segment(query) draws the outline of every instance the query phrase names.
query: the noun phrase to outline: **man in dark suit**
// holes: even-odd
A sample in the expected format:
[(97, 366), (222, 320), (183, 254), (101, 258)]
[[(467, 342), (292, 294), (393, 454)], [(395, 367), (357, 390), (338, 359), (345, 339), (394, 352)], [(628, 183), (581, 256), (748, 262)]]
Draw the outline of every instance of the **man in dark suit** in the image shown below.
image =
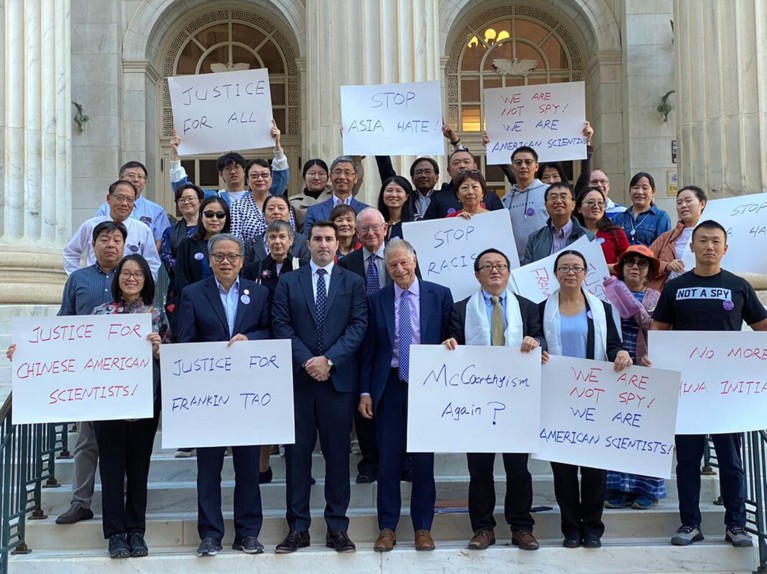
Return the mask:
[[(451, 338), (444, 343), (453, 350), (457, 344), (519, 346), (524, 353), (539, 347), (546, 349), (538, 307), (527, 299), (517, 296), (509, 289), (510, 265), (508, 256), (493, 248), (480, 252), (474, 263), (475, 275), (482, 289), (470, 297), (455, 304), (452, 312), (450, 332)], [(507, 477), (507, 489), (504, 506), (505, 518), (511, 529), (512, 543), (525, 550), (535, 550), (540, 547), (532, 533), (534, 522), (531, 511), (533, 497), (531, 476), (527, 467), (528, 453), (503, 453), (503, 459)], [(470, 476), (469, 495), (469, 513), (474, 535), (468, 544), (470, 549), (485, 549), (495, 543), (494, 529), (496, 524), (494, 519), (495, 493), (493, 472), (495, 453), (467, 453), (467, 459)]]
[[(268, 289), (238, 276), (243, 262), (243, 244), (241, 239), (230, 234), (217, 234), (208, 243), (212, 276), (187, 286), (182, 292), (179, 308), (177, 337), (179, 343), (218, 341), (229, 341), (230, 345), (239, 341), (270, 339)], [(235, 538), (232, 548), (250, 554), (262, 553), (264, 548), (258, 540), (263, 518), (259, 485), (259, 464), (260, 446), (234, 446), (232, 450), (235, 478), (234, 502)], [(197, 448), (198, 530), (201, 541), (197, 552), (199, 556), (214, 556), (222, 549), (221, 542), (224, 535), (224, 521), (221, 509), (221, 476), (225, 446)]]
[[(390, 551), (396, 543), (395, 533), (401, 510), (400, 477), (402, 462), (406, 454), (407, 408), (410, 344), (438, 344), (447, 337), (453, 301), (449, 289), (436, 284), (420, 280), (416, 276), (416, 257), (412, 246), (404, 240), (392, 239), (385, 251), (387, 271), (394, 282), (369, 297), (369, 327), (364, 347), (359, 412), (367, 419), (375, 418), (379, 440), (379, 464), (377, 505), (380, 534), (374, 545), (374, 551)], [(434, 458), (433, 453), (412, 453), (413, 483), (411, 497), (411, 517), (415, 534), (415, 550), (432, 550), (436, 547), (430, 533), (433, 520), (436, 495), (433, 466)]]
[(353, 197), (353, 190), (358, 177), (358, 168), (353, 158), (349, 156), (340, 156), (331, 163), (329, 177), (333, 195), (327, 200), (309, 207), (307, 211), (303, 229), (304, 234), (309, 238), (311, 226), (318, 220), (328, 221), (333, 208), (342, 203), (350, 205), (357, 214), (368, 206)]
[[(387, 272), (384, 257), (384, 242), (387, 230), (387, 224), (379, 209), (368, 207), (359, 212), (356, 219), (357, 236), (362, 243), (362, 248), (354, 251), (341, 259), (338, 265), (364, 278), (366, 294), (371, 295), (386, 286), (392, 284), (391, 278)], [(372, 483), (378, 478), (378, 451), (375, 422), (365, 418), (357, 411), (354, 420), (362, 457), (358, 465), (357, 483)]]
[(352, 552), (357, 548), (347, 535), (349, 520), (346, 515), (350, 499), (349, 442), (354, 410), (358, 397), (358, 369), (357, 354), (366, 334), (368, 316), (364, 282), (360, 277), (333, 264), (338, 245), (336, 225), (328, 221), (315, 221), (309, 233), (309, 246), (312, 257), (310, 264), (281, 277), (274, 295), (272, 328), (275, 338), (292, 340), (295, 414), (295, 445), (286, 445), (287, 519), (290, 531), (286, 538), (277, 546), (276, 553), (288, 553), (309, 546), (311, 467), (312, 454), (318, 433), (326, 464), (325, 487), (325, 519), (327, 526), (326, 545), (340, 552)]

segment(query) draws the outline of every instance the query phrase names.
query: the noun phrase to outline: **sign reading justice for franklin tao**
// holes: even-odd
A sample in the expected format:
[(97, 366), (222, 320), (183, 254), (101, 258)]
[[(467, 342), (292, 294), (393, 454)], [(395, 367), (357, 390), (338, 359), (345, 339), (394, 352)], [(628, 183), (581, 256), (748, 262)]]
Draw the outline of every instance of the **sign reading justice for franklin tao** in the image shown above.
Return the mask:
[(14, 424), (146, 418), (153, 416), (153, 370), (152, 345), (146, 338), (151, 331), (151, 317), (148, 313), (133, 314), (70, 316), (16, 319), (12, 323), (13, 339), (17, 346), (12, 362), (13, 407), (12, 414)]

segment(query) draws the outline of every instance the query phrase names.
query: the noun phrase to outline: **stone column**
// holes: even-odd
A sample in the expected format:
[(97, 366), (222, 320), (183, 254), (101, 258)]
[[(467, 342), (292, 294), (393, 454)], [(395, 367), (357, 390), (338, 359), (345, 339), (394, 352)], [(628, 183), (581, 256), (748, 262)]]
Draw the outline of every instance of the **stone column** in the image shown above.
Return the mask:
[[(368, 84), (440, 80), (438, 0), (306, 0), (306, 56), (302, 82), (305, 95), (304, 158), (321, 157), (328, 161), (341, 154), (342, 148), (339, 130), (341, 123), (339, 86)], [(378, 179), (374, 163), (371, 158), (366, 164), (368, 176), (362, 200), (372, 201), (372, 193), (378, 194)], [(413, 158), (403, 158), (400, 162), (408, 168)], [(399, 171), (404, 167), (395, 161), (395, 168)]]
[(676, 64), (675, 110), (678, 114), (679, 184), (695, 184), (714, 192), (714, 198), (767, 191), (767, 3), (762, 0), (739, 0), (735, 2), (722, 2), (715, 0), (674, 0), (674, 29)]
[(73, 110), (70, 92), (70, 0), (7, 0), (0, 9), (2, 30), (0, 35), (3, 51), (0, 73), (0, 98), (3, 160), (0, 164), (0, 196), (2, 203), (2, 221), (0, 225), (0, 304), (59, 304), (65, 278), (61, 252), (71, 233), (71, 129)]

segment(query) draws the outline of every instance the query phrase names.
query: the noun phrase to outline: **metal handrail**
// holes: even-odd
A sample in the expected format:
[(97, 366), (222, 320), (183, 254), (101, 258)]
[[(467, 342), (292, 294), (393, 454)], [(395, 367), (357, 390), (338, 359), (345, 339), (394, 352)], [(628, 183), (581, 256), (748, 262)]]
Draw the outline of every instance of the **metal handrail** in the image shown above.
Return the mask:
[(67, 424), (34, 424), (12, 425), (12, 394), (8, 395), (0, 411), (0, 574), (7, 574), (9, 553), (27, 553), (32, 550), (25, 544), (25, 532), (26, 520), (46, 518), (41, 505), (42, 488), (60, 486), (55, 477), (55, 454), (67, 450)]

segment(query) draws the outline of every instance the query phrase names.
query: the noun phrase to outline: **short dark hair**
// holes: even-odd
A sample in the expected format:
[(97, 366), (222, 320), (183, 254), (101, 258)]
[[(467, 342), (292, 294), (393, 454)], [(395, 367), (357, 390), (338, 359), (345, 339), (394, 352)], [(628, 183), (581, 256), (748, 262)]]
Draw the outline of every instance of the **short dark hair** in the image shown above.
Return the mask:
[(238, 153), (234, 152), (228, 152), (217, 159), (216, 163), (217, 169), (219, 173), (223, 172), (224, 168), (231, 165), (235, 164), (241, 166), (244, 170), (246, 165), (244, 157)]
[(516, 154), (522, 152), (526, 152), (532, 154), (536, 163), (538, 162), (538, 155), (536, 151), (532, 147), (526, 146), (520, 146), (513, 151), (510, 158), (513, 163)]
[(547, 202), (549, 192), (555, 189), (559, 189), (559, 188), (568, 190), (572, 198), (575, 202), (575, 197), (573, 188), (570, 185), (566, 180), (562, 180), (564, 181), (554, 183), (547, 187), (544, 193), (544, 202)]
[(127, 239), (127, 229), (124, 224), (110, 220), (108, 221), (103, 221), (95, 226), (92, 232), (92, 242), (95, 244), (98, 238), (102, 233), (106, 233), (110, 234), (115, 231), (120, 231), (124, 241)]
[(315, 159), (310, 159), (305, 162), (303, 166), (302, 173), (302, 178), (305, 178), (308, 171), (311, 167), (317, 166), (321, 168), (329, 175), (329, 170), (327, 165), (325, 161), (316, 157)]
[(708, 200), (706, 192), (701, 188), (697, 186), (693, 185), (686, 185), (677, 192), (677, 196), (685, 191), (692, 191), (699, 201), (703, 202), (707, 202)]
[(123, 186), (127, 186), (134, 190), (134, 197), (138, 197), (138, 191), (134, 184), (131, 181), (123, 179), (119, 179), (114, 182), (109, 186), (108, 191), (109, 196), (114, 194), (118, 187)]
[(420, 163), (425, 161), (430, 163), (436, 175), (439, 175), (440, 172), (438, 163), (433, 159), (428, 157), (419, 157), (411, 164), (410, 169), (410, 174), (411, 178), (414, 177), (416, 165)]
[(396, 175), (386, 179), (382, 184), (378, 197), (377, 204), (377, 208), (382, 214), (386, 222), (391, 219), (389, 212), (389, 208), (385, 205), (383, 197), (385, 188), (392, 183), (396, 184), (406, 192), (406, 198), (401, 210), (401, 216), (400, 220), (403, 222), (411, 222), (414, 218), (411, 199), (413, 198), (413, 188), (409, 181), (403, 177)]
[(328, 219), (333, 222), (339, 217), (346, 215), (350, 215), (355, 222), (356, 227), (356, 213), (354, 209), (350, 205), (346, 204), (340, 204), (333, 208), (330, 214)]
[(713, 220), (705, 220), (697, 225), (692, 232), (691, 240), (693, 242), (698, 229), (717, 229), (721, 231), (724, 235), (725, 245), (727, 242), (727, 230), (719, 223)]
[(588, 265), (586, 260), (583, 254), (576, 250), (567, 249), (559, 252), (556, 257), (554, 262), (554, 266), (555, 273), (558, 266), (558, 264), (561, 258), (567, 255), (573, 255), (578, 257), (583, 261), (584, 268), (588, 269)]
[(203, 213), (210, 204), (214, 203), (218, 203), (222, 206), (222, 210), (226, 213), (225, 223), (222, 229), (219, 233), (229, 233), (231, 225), (231, 219), (229, 207), (224, 199), (216, 195), (207, 197), (203, 200), (200, 206), (197, 226), (195, 231), (191, 238), (199, 240), (201, 239), (205, 239), (206, 231), (203, 224), (204, 218)]
[(149, 266), (144, 257), (139, 254), (131, 254), (122, 258), (115, 269), (111, 291), (114, 303), (123, 300), (122, 291), (119, 285), (120, 274), (124, 265), (129, 261), (133, 261), (137, 263), (141, 270), (144, 277), (144, 284), (141, 291), (140, 296), (145, 305), (149, 305), (153, 303), (155, 292), (155, 283)]
[(468, 149), (464, 148), (463, 149), (459, 149), (452, 151), (448, 157), (448, 165), (452, 159), (456, 154), (461, 153), (467, 153), (472, 158), (476, 165), (477, 161), (476, 158)]
[(145, 177), (147, 177), (148, 173), (147, 169), (144, 164), (138, 161), (133, 160), (125, 163), (120, 167), (118, 173), (121, 179), (123, 174), (127, 169), (136, 168), (140, 168), (144, 173)]
[(557, 171), (562, 182), (563, 181), (567, 181), (568, 179), (560, 162), (548, 162), (539, 164), (539, 168), (536, 177), (540, 180), (544, 173), (547, 169), (553, 169)]
[(177, 203), (181, 196), (186, 189), (191, 189), (195, 191), (199, 200), (202, 201), (204, 197), (204, 191), (200, 187), (190, 182), (188, 182), (181, 185), (175, 189), (174, 194), (175, 200)]
[(269, 194), (265, 199), (263, 205), (263, 212), (265, 215), (267, 206), (271, 201), (280, 200), (284, 202), (288, 208), (289, 212), (291, 211), (291, 207), (288, 198), (283, 195), (273, 195)]
[(271, 175), (272, 169), (270, 164), (267, 160), (259, 158), (251, 160), (247, 162), (245, 169), (246, 178), (250, 170), (255, 164), (261, 167), (268, 168)]
[(459, 188), (466, 180), (473, 180), (479, 183), (482, 189), (482, 197), (479, 201), (484, 201), (484, 197), (487, 192), (487, 186), (485, 178), (480, 170), (464, 170), (457, 173), (453, 181), (453, 189), (457, 198)]
[(474, 269), (475, 273), (479, 272), (480, 260), (483, 256), (490, 254), (498, 254), (502, 256), (505, 260), (508, 267), (510, 268), (510, 261), (507, 255), (501, 251), (497, 249), (493, 248), (488, 248), (478, 254), (474, 260)]
[(308, 240), (310, 241), (316, 228), (324, 227), (325, 228), (332, 228), (334, 232), (335, 238), (338, 239), (338, 229), (335, 223), (331, 221), (325, 220), (319, 220), (314, 222), (309, 232)]

